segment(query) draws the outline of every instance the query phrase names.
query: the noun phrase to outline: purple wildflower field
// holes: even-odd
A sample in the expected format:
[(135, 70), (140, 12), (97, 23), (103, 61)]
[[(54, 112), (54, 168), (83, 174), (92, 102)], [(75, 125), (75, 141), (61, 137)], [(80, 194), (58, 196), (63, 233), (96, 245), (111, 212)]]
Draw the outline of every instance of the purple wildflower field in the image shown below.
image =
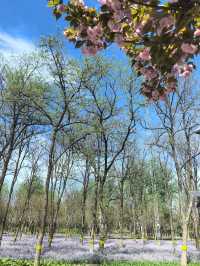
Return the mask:
[[(104, 260), (110, 261), (114, 260), (143, 261), (175, 261), (179, 260), (181, 252), (181, 241), (176, 242), (178, 243), (174, 247), (171, 241), (161, 241), (160, 244), (158, 242), (150, 240), (144, 244), (142, 240), (136, 240), (128, 239), (121, 241), (117, 239), (111, 239), (107, 240), (104, 252), (98, 252), (98, 242), (96, 241), (93, 250), (90, 244), (89, 239), (85, 239), (83, 245), (80, 243), (79, 238), (66, 238), (61, 235), (56, 235), (51, 248), (48, 248), (47, 242), (47, 238), (45, 238), (42, 256), (45, 259), (62, 260), (76, 262), (86, 261), (92, 263)], [(15, 243), (13, 243), (13, 237), (10, 235), (5, 235), (3, 239), (2, 246), (0, 249), (0, 258), (21, 258), (30, 259), (34, 258), (34, 249), (36, 242), (36, 238), (32, 236), (23, 235), (22, 238)], [(189, 249), (189, 259), (195, 262), (200, 261), (200, 251), (197, 251), (192, 241), (190, 241), (188, 245)]]

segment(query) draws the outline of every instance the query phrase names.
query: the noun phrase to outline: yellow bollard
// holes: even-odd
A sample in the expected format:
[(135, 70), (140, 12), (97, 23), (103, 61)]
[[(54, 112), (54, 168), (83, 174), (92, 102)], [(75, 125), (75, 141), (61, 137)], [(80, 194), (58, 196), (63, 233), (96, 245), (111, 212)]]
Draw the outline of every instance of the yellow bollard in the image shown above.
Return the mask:
[(99, 247), (100, 249), (104, 249), (105, 241), (102, 239), (100, 239), (99, 242)]
[(42, 252), (43, 248), (42, 245), (37, 244), (35, 247), (37, 253), (38, 252)]
[(187, 251), (188, 250), (188, 246), (186, 245), (182, 245), (181, 248), (182, 251)]

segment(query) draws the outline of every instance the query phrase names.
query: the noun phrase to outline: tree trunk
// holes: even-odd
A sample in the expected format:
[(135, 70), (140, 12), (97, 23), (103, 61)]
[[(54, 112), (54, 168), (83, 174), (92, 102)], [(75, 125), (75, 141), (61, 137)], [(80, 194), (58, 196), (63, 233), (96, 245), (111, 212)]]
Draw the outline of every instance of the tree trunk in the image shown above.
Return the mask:
[[(52, 245), (53, 239), (56, 229), (56, 223), (54, 220), (53, 222), (49, 229), (48, 244), (49, 249)], [(57, 218), (56, 219), (57, 221)]]
[(20, 164), (20, 160), (22, 151), (22, 145), (20, 145), (19, 151), (16, 164), (12, 181), (9, 193), (8, 202), (7, 200), (5, 215), (4, 215), (0, 231), (0, 246), (1, 246), (3, 234), (5, 229), (8, 213), (12, 196), (14, 188), (14, 187), (16, 183), (20, 168), (21, 168), (23, 160), (24, 160), (25, 156), (23, 158)]
[(99, 195), (99, 205), (100, 209), (99, 222), (100, 230), (99, 245), (99, 249), (102, 250), (104, 249), (105, 243), (107, 236), (107, 229), (105, 213), (104, 199), (103, 190), (103, 186), (104, 185), (100, 184)]
[(1, 192), (3, 185), (7, 172), (8, 167), (10, 160), (10, 159), (12, 155), (14, 144), (15, 134), (16, 126), (17, 120), (16, 122), (16, 117), (14, 117), (13, 120), (12, 128), (11, 129), (11, 133), (9, 141), (9, 145), (7, 154), (5, 155), (5, 159), (2, 161), (4, 161), (2, 171), (0, 177), (0, 195), (1, 193)]
[(133, 225), (133, 236), (136, 241), (136, 222), (134, 218)]
[(81, 210), (82, 212), (81, 217), (82, 215), (81, 228), (81, 241), (83, 245), (84, 236), (86, 232), (86, 221), (85, 223), (86, 217), (85, 218), (86, 214), (86, 204), (87, 196), (89, 181), (90, 172), (89, 171), (89, 162), (87, 158), (86, 157), (85, 167), (85, 171), (83, 181), (83, 185), (82, 202), (82, 210)]
[(131, 238), (134, 238), (136, 241), (136, 213), (135, 206), (133, 205), (131, 205), (131, 211), (132, 217), (131, 222), (132, 220), (131, 229)]
[(56, 231), (57, 227), (58, 213), (59, 215), (61, 201), (66, 187), (67, 179), (67, 177), (64, 181), (62, 190), (60, 195), (59, 196), (56, 206), (55, 214), (53, 211), (53, 218), (51, 222), (49, 233), (48, 242), (48, 246), (51, 247), (54, 235)]
[(47, 176), (45, 186), (44, 208), (44, 211), (42, 219), (42, 224), (36, 246), (36, 251), (35, 255), (34, 266), (40, 266), (40, 259), (42, 250), (42, 246), (46, 228), (47, 217), (48, 215), (49, 192), (50, 180), (52, 175), (53, 167), (53, 157), (55, 144), (56, 138), (56, 132), (58, 132), (54, 129), (52, 133), (51, 144), (49, 154), (49, 158)]
[(19, 219), (19, 227), (18, 225), (17, 230), (14, 237), (13, 242), (16, 242), (18, 237), (21, 233), (23, 230), (23, 221), (27, 205), (25, 202), (25, 205), (22, 211), (21, 217)]
[(187, 223), (183, 223), (182, 228), (183, 235), (182, 236), (182, 247), (181, 262), (181, 266), (187, 266), (187, 243), (188, 231), (188, 227)]
[(4, 215), (0, 231), (0, 246), (1, 246), (3, 234), (5, 229), (7, 219), (8, 213), (8, 212), (10, 205), (11, 200), (14, 187), (14, 186), (16, 182), (15, 176), (12, 181), (11, 187), (10, 189), (9, 196), (6, 206), (5, 215)]
[(195, 244), (197, 249), (199, 249), (200, 248), (199, 237), (200, 239), (199, 232), (199, 220), (198, 209), (196, 207), (196, 203), (195, 206), (192, 211), (193, 221), (194, 234), (195, 238)]
[(25, 202), (24, 207), (22, 211), (21, 215), (19, 219), (19, 226), (17, 228), (17, 232), (16, 230), (15, 236), (13, 241), (16, 242), (19, 234), (22, 232), (23, 222), (26, 210), (28, 208), (29, 204), (31, 198), (32, 186), (34, 179), (35, 175), (33, 174), (35, 173), (34, 170), (30, 181), (30, 182), (27, 195), (27, 198)]
[(173, 218), (172, 204), (172, 200), (171, 198), (170, 207), (170, 223), (171, 237), (172, 243), (174, 243), (175, 235), (174, 229)]
[(86, 230), (85, 219), (85, 215), (86, 199), (86, 194), (84, 190), (83, 195), (82, 208), (81, 213), (82, 211), (81, 219), (82, 217), (81, 222), (81, 239), (83, 245), (84, 234), (85, 236)]
[(120, 183), (120, 234), (121, 242), (123, 238), (123, 234), (124, 218), (124, 180), (121, 180)]
[(190, 198), (188, 206), (186, 213), (182, 215), (183, 219), (182, 228), (182, 247), (181, 262), (181, 266), (187, 266), (187, 252), (188, 246), (187, 248), (188, 232), (189, 222), (192, 210), (193, 202), (193, 198)]
[(94, 197), (94, 205), (92, 214), (93, 218), (92, 230), (91, 234), (93, 242), (93, 246), (94, 244), (95, 236), (97, 233), (97, 213), (98, 207), (99, 187), (99, 178), (97, 177), (95, 177), (95, 182)]

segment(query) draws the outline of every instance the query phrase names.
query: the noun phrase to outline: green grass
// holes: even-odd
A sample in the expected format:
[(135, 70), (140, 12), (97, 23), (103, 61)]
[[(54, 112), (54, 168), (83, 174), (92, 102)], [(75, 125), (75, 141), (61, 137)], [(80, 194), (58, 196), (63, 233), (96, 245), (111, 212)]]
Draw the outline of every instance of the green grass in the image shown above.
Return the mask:
[[(107, 266), (179, 266), (179, 264), (177, 263), (163, 263), (141, 262), (114, 262), (110, 263), (104, 263), (100, 265)], [(33, 266), (33, 261), (23, 260), (18, 260), (4, 259), (0, 259), (0, 266)], [(41, 265), (42, 266), (79, 266), (77, 265), (86, 266), (92, 266), (92, 264), (73, 264), (61, 262), (57, 262), (50, 261), (46, 262), (42, 262)], [(189, 266), (200, 266), (200, 263), (195, 263), (197, 264), (189, 264)]]

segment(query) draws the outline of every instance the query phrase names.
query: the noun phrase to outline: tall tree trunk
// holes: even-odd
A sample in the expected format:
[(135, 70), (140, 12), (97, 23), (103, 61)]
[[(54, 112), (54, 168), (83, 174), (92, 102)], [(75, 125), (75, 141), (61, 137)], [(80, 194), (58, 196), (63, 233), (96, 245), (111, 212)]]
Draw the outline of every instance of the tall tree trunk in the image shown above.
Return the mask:
[(94, 204), (92, 214), (93, 218), (92, 225), (92, 230), (91, 234), (93, 242), (93, 246), (94, 244), (95, 236), (97, 233), (97, 213), (98, 207), (99, 191), (99, 178), (97, 177), (95, 177), (95, 181), (94, 198)]
[(83, 191), (82, 209), (81, 207), (81, 241), (83, 245), (84, 236), (86, 232), (85, 216), (86, 200), (86, 195)]
[(60, 209), (61, 201), (63, 197), (64, 192), (66, 188), (67, 181), (67, 177), (65, 177), (62, 189), (61, 189), (60, 193), (58, 193), (59, 195), (58, 200), (56, 205), (56, 209), (54, 213), (53, 211), (53, 218), (51, 222), (49, 233), (48, 244), (49, 247), (51, 247), (53, 239), (55, 233), (57, 228), (57, 224), (58, 216)]
[(171, 234), (172, 244), (174, 242), (175, 236), (174, 228), (173, 219), (172, 203), (172, 198), (170, 201), (171, 201), (170, 204), (170, 226)]
[(54, 179), (54, 177), (52, 173), (50, 180), (50, 187), (51, 185), (50, 192), (50, 198), (49, 202), (51, 202), (47, 205), (49, 205), (49, 216), (48, 233), (48, 247), (50, 248), (52, 244), (54, 233), (55, 228), (54, 230), (55, 225), (54, 221), (55, 215), (55, 197), (57, 182), (57, 178), (55, 175), (55, 182), (53, 181)]
[[(15, 168), (13, 177), (9, 193), (8, 201), (7, 201), (5, 213), (3, 219), (1, 226), (0, 233), (0, 246), (1, 246), (3, 234), (5, 229), (7, 219), (8, 211), (9, 209), (12, 196), (15, 184), (16, 183), (19, 172), (20, 169), (23, 161), (20, 163), (20, 161), (22, 149), (21, 150), (22, 146), (21, 148), (20, 146), (18, 156)], [(24, 155), (24, 157), (23, 159), (26, 157)]]
[(120, 182), (120, 234), (121, 242), (123, 238), (123, 234), (124, 220), (124, 181), (123, 178)]
[(134, 238), (136, 241), (136, 213), (135, 204), (134, 202), (131, 206), (131, 217), (132, 215), (131, 224), (131, 238)]
[(199, 240), (200, 240), (199, 231), (200, 227), (199, 229), (199, 217), (198, 210), (196, 206), (196, 202), (195, 201), (195, 205), (193, 209), (192, 210), (193, 224), (194, 232), (195, 240), (195, 244), (197, 249), (200, 249), (200, 245)]
[(14, 119), (11, 131), (11, 135), (10, 137), (8, 150), (3, 161), (3, 166), (0, 177), (0, 195), (1, 193), (1, 192), (3, 185), (7, 172), (8, 166), (12, 155), (14, 144), (15, 132), (16, 126), (16, 122)]
[(56, 217), (51, 224), (49, 229), (48, 244), (49, 249), (52, 245), (54, 235), (56, 231), (56, 225), (57, 217)]
[(33, 166), (33, 168), (30, 181), (29, 188), (28, 186), (27, 198), (24, 205), (21, 215), (19, 219), (19, 224), (18, 222), (19, 226), (18, 225), (17, 230), (15, 234), (14, 239), (13, 241), (16, 242), (19, 234), (23, 231), (23, 222), (25, 214), (30, 202), (32, 191), (32, 186), (34, 181), (35, 175), (35, 166)]
[(60, 197), (57, 203), (57, 205), (53, 221), (51, 227), (50, 225), (49, 239), (48, 243), (49, 247), (51, 247), (53, 239), (55, 233), (57, 228), (57, 224), (58, 216), (60, 210), (60, 206), (63, 194), (66, 186), (66, 181), (63, 188), (63, 190), (62, 195)]
[(154, 201), (154, 239), (160, 241), (161, 236), (160, 231), (160, 222), (159, 211), (158, 200), (157, 196), (155, 196)]
[(87, 158), (86, 157), (85, 167), (85, 171), (83, 179), (83, 186), (82, 201), (82, 205), (81, 214), (82, 218), (81, 225), (81, 241), (83, 245), (84, 236), (86, 232), (86, 204), (87, 196), (89, 181), (90, 172), (89, 171), (89, 162)]
[(187, 252), (188, 248), (187, 246), (188, 236), (188, 232), (189, 222), (192, 210), (193, 202), (193, 198), (190, 198), (187, 210), (185, 214), (183, 214), (182, 229), (182, 247), (181, 262), (181, 266), (187, 266), (188, 259), (187, 256)]
[(100, 183), (99, 196), (99, 212), (100, 210), (99, 217), (99, 225), (100, 229), (99, 244), (99, 249), (102, 250), (104, 249), (105, 243), (107, 236), (107, 227), (105, 213), (104, 196), (104, 185)]
[(181, 266), (187, 266), (187, 245), (188, 231), (188, 227), (187, 223), (183, 223), (182, 228), (182, 247), (181, 262)]
[(53, 158), (55, 145), (56, 139), (56, 135), (57, 131), (55, 128), (52, 133), (50, 149), (49, 154), (48, 168), (46, 180), (45, 185), (44, 207), (44, 210), (42, 220), (42, 224), (40, 230), (39, 235), (36, 246), (36, 251), (35, 255), (34, 266), (40, 266), (40, 261), (42, 249), (43, 241), (45, 233), (48, 213), (49, 194), (49, 190), (51, 175), (52, 177), (53, 167)]
[(22, 211), (21, 215), (19, 219), (19, 223), (17, 224), (19, 224), (16, 231), (13, 241), (14, 242), (16, 242), (18, 238), (18, 237), (21, 233), (23, 231), (23, 227), (24, 227), (23, 221), (27, 207), (29, 204), (30, 199), (27, 198), (26, 203), (25, 201), (24, 207)]

